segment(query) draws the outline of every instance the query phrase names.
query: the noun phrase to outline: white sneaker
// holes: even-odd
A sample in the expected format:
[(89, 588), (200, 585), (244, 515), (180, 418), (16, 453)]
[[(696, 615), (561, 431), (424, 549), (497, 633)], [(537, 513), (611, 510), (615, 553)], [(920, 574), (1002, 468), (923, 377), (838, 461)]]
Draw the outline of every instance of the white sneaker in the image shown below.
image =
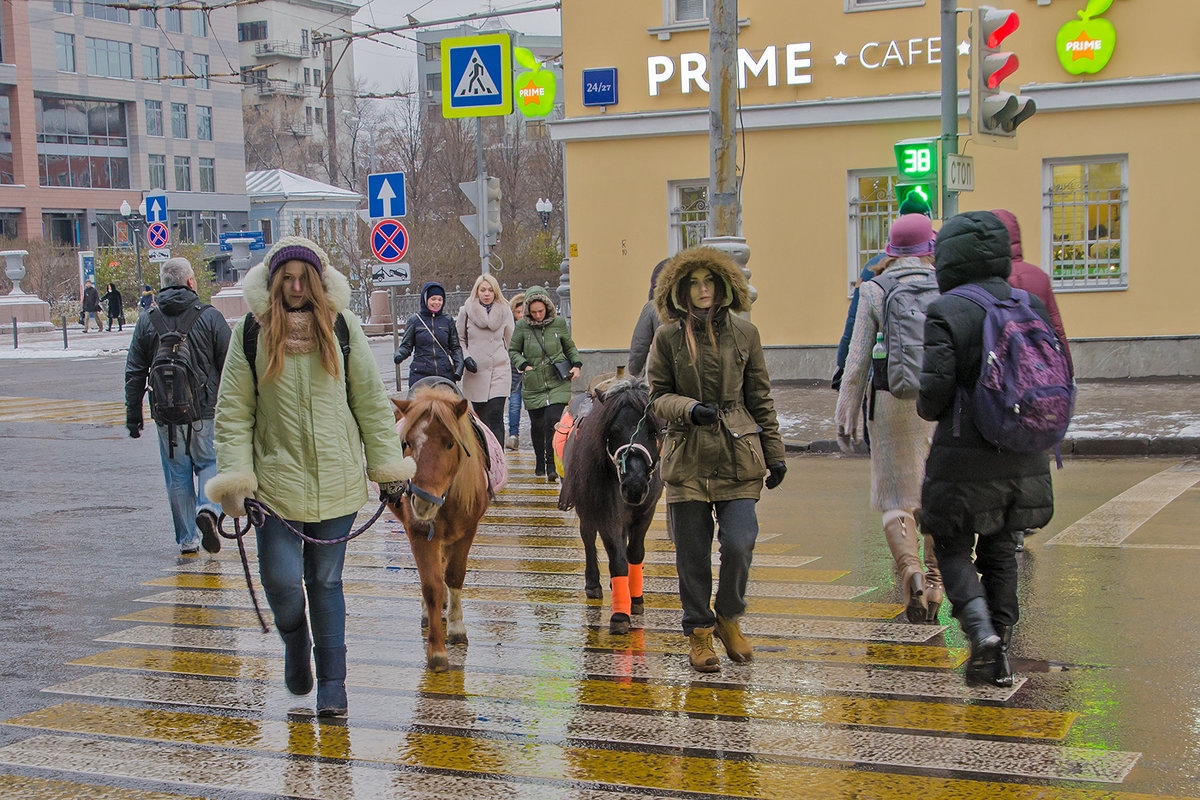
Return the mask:
[(514, 435), (507, 436), (506, 445), (507, 449), (514, 451), (518, 450), (518, 437)]

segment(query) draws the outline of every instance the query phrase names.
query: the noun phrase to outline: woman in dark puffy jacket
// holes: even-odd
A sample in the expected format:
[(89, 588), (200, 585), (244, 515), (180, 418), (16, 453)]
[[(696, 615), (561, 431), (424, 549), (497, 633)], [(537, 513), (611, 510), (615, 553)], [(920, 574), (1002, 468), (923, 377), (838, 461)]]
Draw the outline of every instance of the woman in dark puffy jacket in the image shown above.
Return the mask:
[(454, 319), (444, 312), (445, 289), (439, 282), (428, 282), (423, 287), (420, 297), (421, 307), (419, 312), (410, 316), (406, 323), (405, 332), (394, 358), (394, 363), (399, 364), (412, 356), (408, 379), (409, 386), (426, 377), (437, 376), (458, 382), (462, 377), (464, 360)]
[[(993, 213), (982, 211), (957, 215), (940, 228), (935, 249), (936, 278), (942, 295), (928, 308), (921, 385), (916, 408), (922, 418), (938, 422), (926, 466), (921, 505), (921, 528), (933, 536), (946, 593), (971, 646), (967, 680), (1011, 687), (1013, 680), (1007, 654), (1013, 626), (1019, 620), (1015, 531), (1043, 527), (1053, 515), (1053, 497), (1048, 454), (1005, 451), (984, 439), (975, 426), (971, 402), (958, 402), (959, 396), (969, 396), (981, 372), (984, 309), (971, 300), (945, 293), (962, 284), (975, 283), (999, 299), (1010, 298), (1011, 253), (1009, 235), (1004, 223)], [(1031, 295), (1032, 308), (1049, 324), (1049, 315), (1042, 301)]]

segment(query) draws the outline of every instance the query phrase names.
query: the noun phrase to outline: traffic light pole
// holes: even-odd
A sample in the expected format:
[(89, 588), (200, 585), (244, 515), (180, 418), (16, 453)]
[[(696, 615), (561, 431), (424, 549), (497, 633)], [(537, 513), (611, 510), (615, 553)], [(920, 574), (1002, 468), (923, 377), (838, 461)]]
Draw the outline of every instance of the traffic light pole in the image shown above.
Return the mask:
[(957, 33), (956, 16), (957, 10), (955, 0), (941, 0), (941, 22), (940, 31), (942, 46), (941, 73), (941, 121), (942, 139), (940, 172), (942, 189), (941, 206), (943, 220), (948, 219), (958, 213), (958, 192), (946, 188), (946, 179), (949, 174), (948, 162), (949, 156), (958, 154), (958, 97), (957, 74)]
[(479, 249), (481, 261), (481, 274), (489, 274), (489, 249), (486, 225), (487, 193), (487, 178), (484, 171), (483, 140), (483, 117), (477, 117), (477, 187), (478, 197), (476, 205), (479, 229)]

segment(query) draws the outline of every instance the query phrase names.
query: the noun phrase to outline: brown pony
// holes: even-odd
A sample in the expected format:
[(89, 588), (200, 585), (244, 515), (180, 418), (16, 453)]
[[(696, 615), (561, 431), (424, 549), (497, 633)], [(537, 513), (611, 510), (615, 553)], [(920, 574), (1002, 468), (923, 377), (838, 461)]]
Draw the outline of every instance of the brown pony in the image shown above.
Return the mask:
[[(422, 591), (423, 617), (428, 618), (427, 665), (433, 672), (445, 672), (449, 667), (445, 643), (466, 644), (467, 636), (462, 614), (460, 594), (464, 581), (469, 550), (489, 502), (484, 457), (468, 414), (468, 401), (446, 387), (418, 388), (411, 400), (393, 399), (398, 429), (405, 452), (412, 456), (418, 466), (400, 506), (390, 508), (404, 526), (418, 570)], [(442, 610), (447, 600), (448, 587), (448, 626), (443, 630)]]

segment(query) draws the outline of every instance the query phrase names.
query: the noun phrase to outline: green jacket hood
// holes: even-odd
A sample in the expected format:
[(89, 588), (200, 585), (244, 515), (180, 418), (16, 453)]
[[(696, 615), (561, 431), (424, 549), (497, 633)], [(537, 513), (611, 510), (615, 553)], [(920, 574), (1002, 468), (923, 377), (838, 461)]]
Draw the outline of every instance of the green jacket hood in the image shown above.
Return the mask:
[[(524, 303), (525, 315), (523, 319), (532, 327), (543, 327), (553, 321), (557, 315), (556, 307), (548, 290), (539, 286), (533, 286), (526, 289)], [(546, 306), (547, 312), (542, 322), (535, 324), (529, 313), (529, 303), (534, 300), (541, 300)]]
[(751, 306), (749, 285), (742, 271), (728, 254), (714, 248), (701, 246), (683, 250), (667, 262), (657, 280), (653, 295), (654, 304), (660, 320), (665, 323), (682, 318), (686, 312), (677, 305), (677, 288), (696, 267), (706, 267), (725, 284), (725, 307), (735, 313), (749, 311)]

